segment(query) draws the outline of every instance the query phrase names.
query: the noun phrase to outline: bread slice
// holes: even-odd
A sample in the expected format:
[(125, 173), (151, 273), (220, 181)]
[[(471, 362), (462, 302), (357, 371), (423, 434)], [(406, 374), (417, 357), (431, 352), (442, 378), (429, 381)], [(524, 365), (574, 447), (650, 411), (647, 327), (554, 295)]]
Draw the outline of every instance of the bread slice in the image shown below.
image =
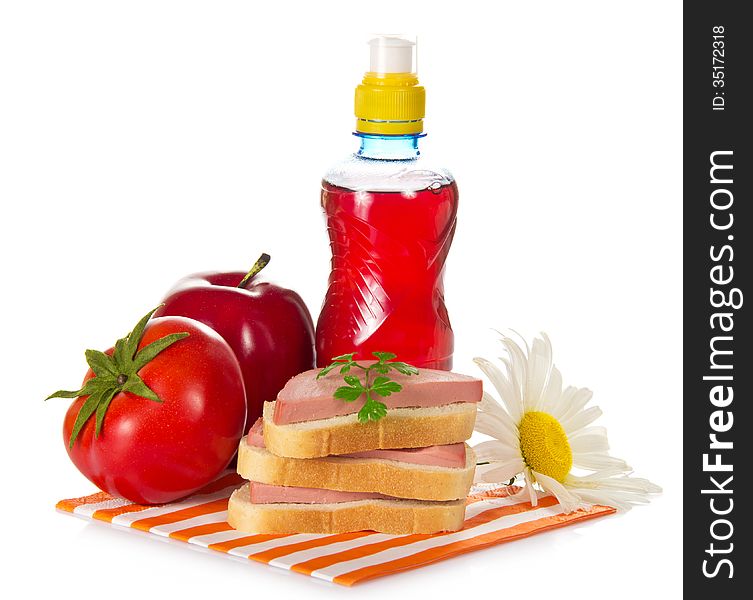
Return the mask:
[(379, 458), (327, 457), (312, 459), (304, 459), (280, 457), (266, 450), (247, 443), (247, 437), (242, 437), (238, 452), (237, 471), (244, 479), (274, 485), (317, 488), (353, 492), (374, 492), (400, 498), (437, 501), (465, 499), (473, 480), (476, 458), (472, 449), (466, 444), (466, 465), (461, 468), (423, 465)]
[(427, 534), (445, 531), (457, 531), (463, 527), (466, 499), (444, 502), (433, 502), (399, 499), (375, 499), (326, 504), (306, 504), (288, 503), (254, 504), (250, 501), (249, 484), (245, 484), (231, 495), (228, 506), (228, 524), (240, 531), (255, 534), (278, 534), (311, 533), (332, 534), (368, 530), (391, 534)]
[(297, 423), (278, 425), (273, 422), (274, 402), (265, 402), (263, 411), (264, 423), (264, 439), (267, 450), (278, 456), (293, 458), (313, 458), (380, 449), (414, 448), (463, 442), (471, 437), (476, 419), (476, 403), (467, 402), (424, 408), (395, 408), (387, 411), (387, 415), (377, 421), (359, 422), (357, 414), (353, 414)]

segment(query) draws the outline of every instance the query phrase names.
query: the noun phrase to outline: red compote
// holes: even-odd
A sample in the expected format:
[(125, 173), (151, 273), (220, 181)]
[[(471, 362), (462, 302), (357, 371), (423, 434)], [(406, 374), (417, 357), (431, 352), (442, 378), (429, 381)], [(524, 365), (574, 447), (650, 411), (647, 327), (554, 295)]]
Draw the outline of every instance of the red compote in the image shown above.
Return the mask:
[(322, 205), (326, 215), (333, 259), (328, 291), (317, 327), (317, 351), (320, 366), (329, 363), (331, 358), (349, 352), (357, 352), (359, 357), (370, 357), (372, 351), (388, 351), (397, 353), (400, 359), (419, 367), (450, 370), (452, 363), (453, 335), (444, 301), (443, 279), (444, 264), (454, 234), (458, 201), (457, 187), (454, 182), (414, 192), (363, 192), (335, 186), (324, 181), (322, 193)]

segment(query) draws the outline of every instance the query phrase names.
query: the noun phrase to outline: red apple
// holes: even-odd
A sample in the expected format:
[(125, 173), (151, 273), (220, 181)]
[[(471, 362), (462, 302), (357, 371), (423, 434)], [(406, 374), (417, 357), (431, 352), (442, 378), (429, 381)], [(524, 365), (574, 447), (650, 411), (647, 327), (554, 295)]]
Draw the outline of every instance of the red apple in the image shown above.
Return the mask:
[(244, 381), (248, 408), (246, 424), (251, 425), (262, 413), (263, 401), (273, 401), (288, 379), (301, 372), (314, 367), (314, 329), (311, 316), (301, 297), (293, 291), (259, 279), (257, 274), (269, 263), (270, 255), (263, 254), (249, 273), (237, 272), (212, 272), (193, 274), (179, 281), (163, 300), (164, 305), (154, 316), (176, 315), (188, 317), (204, 323), (213, 329), (228, 342), (240, 364)]

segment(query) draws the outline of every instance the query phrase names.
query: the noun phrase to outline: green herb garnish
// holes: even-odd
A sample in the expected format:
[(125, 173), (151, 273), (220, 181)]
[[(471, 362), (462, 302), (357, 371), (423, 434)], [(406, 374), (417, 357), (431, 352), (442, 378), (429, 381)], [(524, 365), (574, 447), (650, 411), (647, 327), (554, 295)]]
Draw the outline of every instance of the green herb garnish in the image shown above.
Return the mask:
[[(334, 397), (348, 402), (353, 402), (365, 394), (366, 399), (363, 406), (358, 413), (359, 422), (377, 421), (386, 415), (387, 409), (386, 405), (374, 396), (387, 397), (402, 390), (402, 385), (391, 379), (386, 375), (392, 370), (408, 376), (418, 374), (418, 370), (413, 366), (404, 362), (394, 361), (396, 354), (387, 352), (372, 352), (378, 361), (365, 367), (354, 360), (355, 353), (345, 354), (332, 358), (333, 362), (318, 373), (317, 379), (324, 377), (335, 368), (339, 368), (339, 372), (347, 385), (339, 387), (334, 393)], [(360, 369), (365, 372), (363, 381), (357, 376), (348, 374), (354, 369)], [(371, 376), (374, 372), (380, 374), (371, 381)]]

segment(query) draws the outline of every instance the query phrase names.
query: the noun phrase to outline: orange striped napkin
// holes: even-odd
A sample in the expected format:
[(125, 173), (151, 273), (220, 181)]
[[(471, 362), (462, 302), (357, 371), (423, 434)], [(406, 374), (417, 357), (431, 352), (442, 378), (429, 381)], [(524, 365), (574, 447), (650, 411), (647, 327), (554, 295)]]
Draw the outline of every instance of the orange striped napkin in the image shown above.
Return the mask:
[(554, 496), (541, 498), (537, 507), (511, 495), (520, 488), (504, 486), (484, 491), (476, 489), (468, 496), (464, 529), (453, 533), (394, 536), (367, 531), (333, 535), (307, 534), (283, 535), (248, 535), (232, 529), (226, 522), (228, 497), (243, 481), (236, 473), (227, 472), (196, 494), (182, 501), (159, 506), (137, 505), (102, 492), (80, 498), (61, 500), (56, 506), (60, 511), (185, 542), (231, 555), (245, 558), (348, 586), (370, 579), (418, 567), (468, 552), (614, 512), (613, 508), (600, 506), (570, 514), (563, 514)]

